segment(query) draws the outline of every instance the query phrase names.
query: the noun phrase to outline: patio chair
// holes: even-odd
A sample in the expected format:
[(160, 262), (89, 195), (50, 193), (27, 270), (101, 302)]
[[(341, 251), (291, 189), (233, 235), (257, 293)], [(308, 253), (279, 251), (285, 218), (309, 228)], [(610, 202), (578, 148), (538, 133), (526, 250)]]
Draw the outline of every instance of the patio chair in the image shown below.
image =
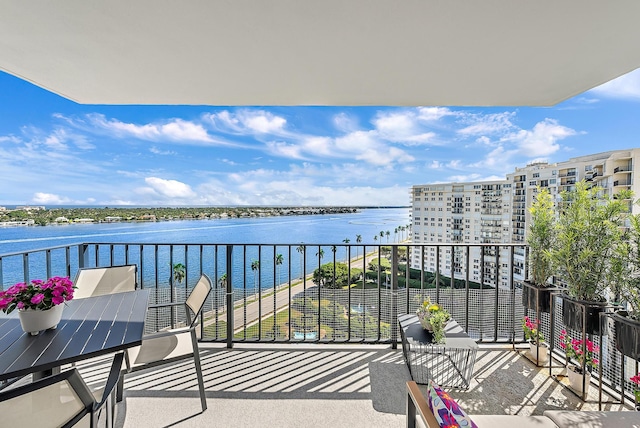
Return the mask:
[(78, 426), (96, 428), (100, 420), (104, 421), (106, 426), (113, 426), (115, 418), (115, 405), (114, 394), (124, 357), (122, 352), (115, 355), (105, 387), (98, 391), (92, 392), (82, 378), (76, 368), (24, 385), (4, 391), (0, 395), (0, 412), (3, 426), (58, 427), (67, 427)]
[(79, 269), (73, 284), (77, 287), (74, 293), (74, 298), (83, 298), (115, 293), (135, 290), (137, 281), (137, 265), (125, 265), (119, 266), (84, 268)]
[[(149, 309), (155, 309), (165, 307), (183, 306), (186, 314), (186, 327), (162, 331), (144, 336), (141, 346), (129, 349), (126, 356), (126, 374), (151, 367), (176, 361), (187, 358), (193, 358), (195, 366), (201, 402), (202, 412), (207, 409), (205, 393), (196, 332), (196, 327), (205, 302), (212, 288), (212, 283), (207, 275), (202, 274), (198, 282), (184, 303), (174, 303), (150, 305)], [(123, 376), (121, 376), (117, 391), (117, 400), (122, 401), (123, 385)]]

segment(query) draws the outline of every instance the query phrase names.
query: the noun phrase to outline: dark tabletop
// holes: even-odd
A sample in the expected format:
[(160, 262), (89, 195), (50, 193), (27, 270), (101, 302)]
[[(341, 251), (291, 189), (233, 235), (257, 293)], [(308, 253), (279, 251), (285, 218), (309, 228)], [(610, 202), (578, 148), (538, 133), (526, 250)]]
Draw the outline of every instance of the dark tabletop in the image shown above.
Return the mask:
[(62, 365), (97, 356), (127, 349), (141, 344), (143, 335), (149, 295), (149, 290), (134, 291), (73, 300), (67, 302), (60, 322), (56, 330), (47, 330), (34, 337), (22, 331), (16, 310), (10, 315), (0, 314), (0, 381), (29, 374), (53, 369)]

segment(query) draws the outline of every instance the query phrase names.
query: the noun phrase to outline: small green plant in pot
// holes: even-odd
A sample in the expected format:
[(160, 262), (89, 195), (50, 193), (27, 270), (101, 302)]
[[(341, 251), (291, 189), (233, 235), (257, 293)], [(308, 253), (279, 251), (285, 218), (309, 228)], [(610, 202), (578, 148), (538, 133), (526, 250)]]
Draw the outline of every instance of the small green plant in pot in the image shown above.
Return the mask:
[(550, 285), (548, 281), (552, 274), (552, 268), (549, 250), (553, 246), (556, 232), (556, 216), (553, 201), (549, 190), (538, 188), (536, 198), (529, 209), (531, 220), (527, 240), (529, 248), (529, 277), (524, 285), (522, 297), (523, 306), (528, 309), (544, 312), (550, 312)]
[(599, 314), (607, 303), (605, 297), (613, 280), (617, 277), (611, 268), (617, 248), (621, 241), (623, 219), (629, 207), (623, 200), (628, 194), (620, 194), (619, 198), (611, 198), (599, 187), (589, 187), (585, 181), (577, 182), (574, 191), (561, 193), (562, 199), (559, 208), (560, 213), (556, 225), (556, 242), (548, 252), (555, 273), (566, 285), (566, 291), (563, 302), (563, 319), (565, 326), (578, 331), (582, 330), (582, 309), (587, 311), (587, 333), (593, 334), (599, 332)]
[(444, 343), (445, 338), (444, 329), (451, 317), (449, 312), (441, 308), (441, 309), (432, 313), (430, 321), (433, 329), (433, 342), (439, 344)]

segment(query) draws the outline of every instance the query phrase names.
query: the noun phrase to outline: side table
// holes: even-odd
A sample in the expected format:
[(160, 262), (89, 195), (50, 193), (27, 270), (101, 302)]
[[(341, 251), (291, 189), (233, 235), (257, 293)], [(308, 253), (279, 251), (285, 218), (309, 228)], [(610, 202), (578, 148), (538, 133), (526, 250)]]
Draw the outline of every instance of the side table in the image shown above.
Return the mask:
[(413, 380), (421, 384), (426, 384), (430, 378), (442, 386), (469, 389), (477, 352), (479, 345), (467, 335), (459, 324), (452, 319), (445, 327), (445, 340), (443, 344), (436, 344), (432, 342), (432, 334), (422, 328), (417, 316), (413, 314), (403, 314), (398, 316), (404, 358)]

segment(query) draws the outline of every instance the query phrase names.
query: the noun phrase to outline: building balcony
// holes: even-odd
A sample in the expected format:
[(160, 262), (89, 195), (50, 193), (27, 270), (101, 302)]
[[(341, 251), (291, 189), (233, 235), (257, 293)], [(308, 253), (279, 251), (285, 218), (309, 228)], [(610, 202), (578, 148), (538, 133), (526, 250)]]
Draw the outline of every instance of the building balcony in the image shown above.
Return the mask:
[[(118, 405), (120, 426), (164, 426), (183, 423), (195, 426), (243, 426), (260, 421), (261, 426), (301, 426), (310, 415), (323, 415), (323, 425), (339, 427), (363, 426), (398, 427), (405, 425), (405, 382), (410, 379), (400, 348), (397, 314), (414, 312), (425, 295), (440, 303), (481, 347), (469, 389), (450, 393), (477, 414), (540, 414), (548, 408), (597, 408), (597, 386), (591, 385), (591, 399), (584, 403), (548, 375), (548, 368), (537, 368), (512, 348), (523, 343), (521, 291), (515, 280), (525, 270), (521, 261), (511, 268), (504, 267), (516, 255), (526, 254), (524, 244), (397, 244), (381, 245), (321, 244), (261, 245), (221, 244), (85, 243), (0, 256), (0, 284), (5, 288), (17, 282), (57, 275), (73, 277), (80, 267), (137, 264), (139, 286), (150, 289), (152, 302), (183, 301), (202, 271), (208, 274), (215, 285), (199, 327), (202, 367), (209, 410), (200, 414), (196, 379), (186, 376), (188, 360), (160, 369), (152, 369), (125, 376), (125, 401)], [(608, 347), (609, 355), (603, 360), (606, 382), (616, 391), (620, 354)], [(149, 329), (178, 327), (185, 315), (174, 311), (148, 318)], [(96, 362), (79, 366), (87, 378), (97, 381), (105, 373)], [(172, 278), (170, 266), (176, 263), (186, 264), (186, 278), (179, 282)], [(353, 275), (346, 286), (340, 285), (337, 271), (342, 262)], [(559, 345), (550, 330), (550, 320), (542, 317), (541, 331)], [(328, 263), (327, 273), (314, 277), (315, 270)], [(555, 335), (561, 330), (561, 317), (556, 317)], [(253, 258), (260, 261), (258, 270), (251, 269)], [(477, 274), (471, 275), (471, 263), (478, 265)], [(408, 254), (413, 255), (409, 271), (406, 266)], [(284, 256), (282, 263), (275, 264), (278, 253)], [(502, 392), (487, 396), (488, 389)], [(371, 269), (372, 262), (383, 269)], [(607, 404), (607, 410), (621, 407)], [(560, 312), (561, 301), (554, 302)]]

